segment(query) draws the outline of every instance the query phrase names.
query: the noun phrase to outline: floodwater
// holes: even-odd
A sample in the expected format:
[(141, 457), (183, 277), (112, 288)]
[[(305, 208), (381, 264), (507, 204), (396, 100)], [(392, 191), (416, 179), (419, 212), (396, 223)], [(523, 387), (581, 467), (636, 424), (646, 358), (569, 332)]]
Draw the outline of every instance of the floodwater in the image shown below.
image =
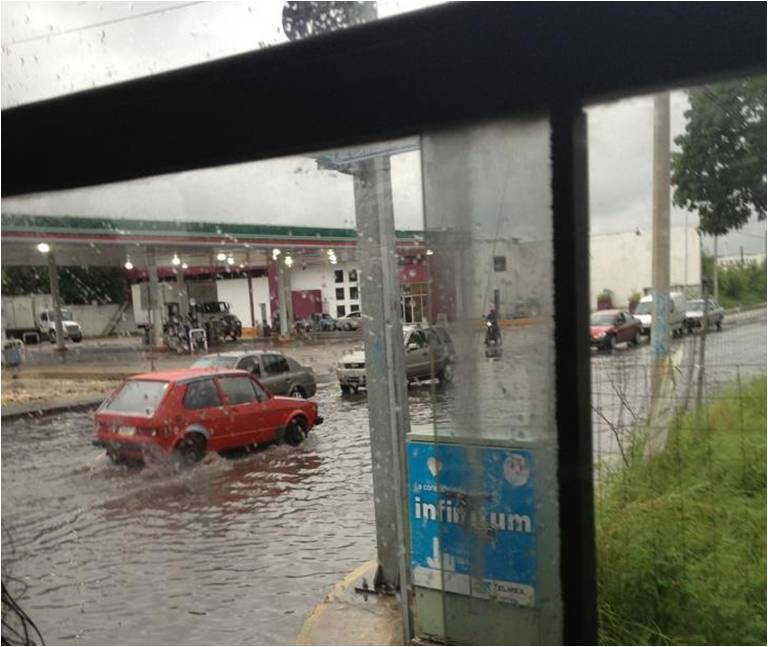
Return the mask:
[[(28, 589), (20, 602), (39, 627), (47, 643), (79, 644), (144, 643), (238, 644), (293, 643), (305, 617), (322, 598), (331, 585), (376, 553), (367, 413), (364, 399), (342, 400), (333, 387), (320, 390), (318, 400), (327, 420), (299, 447), (275, 446), (234, 460), (211, 455), (194, 468), (179, 475), (159, 466), (134, 471), (111, 465), (100, 450), (90, 446), (92, 430), (89, 413), (74, 413), (4, 426), (2, 449), (3, 525), (3, 576), (18, 578)], [(16, 582), (13, 590), (20, 595), (24, 587)]]
[[(91, 414), (76, 412), (4, 425), (2, 434), (3, 538), (3, 574), (20, 602), (39, 627), (47, 643), (78, 644), (150, 643), (237, 644), (292, 644), (307, 616), (335, 582), (375, 555), (375, 531), (367, 402), (365, 394), (342, 398), (335, 382), (320, 387), (316, 397), (325, 420), (300, 447), (274, 446), (234, 459), (212, 454), (188, 471), (179, 474), (158, 464), (135, 470), (110, 464), (103, 451), (93, 447)], [(410, 389), (409, 408), (414, 426), (432, 427), (434, 396), (439, 422), (451, 421), (465, 398), (476, 402), (479, 391), (496, 401), (515, 401), (500, 388), (527, 364), (510, 346), (502, 361), (481, 361), (479, 371), (461, 368), (452, 387), (444, 388), (425, 384)], [(498, 428), (490, 420), (513, 420), (485, 400), (481, 409), (492, 415), (484, 426)]]
[[(342, 399), (335, 383), (320, 387), (316, 397), (325, 420), (300, 447), (272, 446), (236, 459), (210, 455), (200, 464), (180, 475), (158, 465), (139, 470), (113, 466), (99, 449), (91, 447), (92, 424), (88, 413), (70, 413), (2, 426), (3, 577), (50, 644), (292, 644), (307, 616), (332, 585), (376, 553), (367, 402), (365, 394)], [(506, 339), (501, 359), (459, 362), (455, 383), (447, 389), (425, 385), (410, 389), (409, 404), (413, 428), (443, 432), (475, 430), (484, 437), (535, 438), (546, 426), (538, 416), (550, 406), (551, 376), (544, 360), (549, 347), (548, 332), (531, 330)], [(708, 376), (738, 367), (746, 373), (765, 373), (765, 319), (727, 328), (708, 341)], [(646, 346), (593, 357), (593, 392), (609, 384), (613, 370), (626, 374), (626, 383), (636, 383), (649, 351)], [(626, 389), (630, 401), (639, 403), (646, 391), (639, 388)]]

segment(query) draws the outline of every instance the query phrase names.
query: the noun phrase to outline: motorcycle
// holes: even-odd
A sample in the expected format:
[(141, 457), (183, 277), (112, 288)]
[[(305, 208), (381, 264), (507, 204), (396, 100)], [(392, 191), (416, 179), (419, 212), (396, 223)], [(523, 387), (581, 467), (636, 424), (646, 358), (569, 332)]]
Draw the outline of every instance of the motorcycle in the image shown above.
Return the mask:
[(501, 333), (497, 322), (492, 320), (486, 321), (485, 350), (485, 356), (488, 358), (499, 358), (501, 355)]
[(501, 335), (497, 321), (486, 321), (486, 325), (485, 346), (497, 346), (501, 345)]

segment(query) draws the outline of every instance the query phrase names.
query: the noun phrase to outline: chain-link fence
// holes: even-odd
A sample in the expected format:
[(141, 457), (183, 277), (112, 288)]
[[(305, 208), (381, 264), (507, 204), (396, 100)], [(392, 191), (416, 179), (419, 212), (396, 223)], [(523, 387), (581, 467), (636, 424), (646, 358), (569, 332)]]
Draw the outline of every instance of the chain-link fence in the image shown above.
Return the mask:
[[(766, 324), (764, 310), (728, 315), (721, 331), (693, 334), (673, 341), (669, 361), (658, 369), (648, 345), (593, 357), (592, 394), (597, 533), (602, 643), (704, 644), (765, 642), (766, 404)], [(653, 371), (661, 371), (655, 394)]]

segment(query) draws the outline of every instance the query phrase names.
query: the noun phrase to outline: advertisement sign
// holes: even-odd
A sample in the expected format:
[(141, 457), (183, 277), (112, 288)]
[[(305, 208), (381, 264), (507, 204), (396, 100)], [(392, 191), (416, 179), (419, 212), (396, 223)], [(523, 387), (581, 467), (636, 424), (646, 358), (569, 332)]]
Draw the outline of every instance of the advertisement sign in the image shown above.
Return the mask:
[(533, 454), (528, 450), (408, 441), (407, 445), (411, 539), (411, 562), (414, 585), (527, 607), (536, 606), (536, 550), (535, 469)]

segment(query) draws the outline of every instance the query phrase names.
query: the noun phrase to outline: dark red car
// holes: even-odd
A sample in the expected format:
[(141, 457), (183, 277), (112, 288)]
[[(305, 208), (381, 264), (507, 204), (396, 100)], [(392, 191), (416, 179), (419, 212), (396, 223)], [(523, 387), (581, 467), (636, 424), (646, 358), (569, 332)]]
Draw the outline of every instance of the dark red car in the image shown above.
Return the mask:
[(592, 313), (590, 319), (590, 335), (591, 345), (600, 349), (614, 349), (617, 343), (626, 342), (636, 345), (641, 341), (642, 323), (628, 312), (619, 310), (599, 310)]
[(150, 455), (172, 455), (178, 464), (190, 464), (202, 459), (207, 451), (224, 451), (274, 441), (283, 441), (297, 446), (312, 428), (322, 422), (316, 402), (272, 395), (251, 375), (245, 371), (204, 368), (147, 373), (133, 376), (125, 381), (102, 403), (95, 415), (96, 437), (94, 444), (103, 447), (114, 462), (142, 461)]

